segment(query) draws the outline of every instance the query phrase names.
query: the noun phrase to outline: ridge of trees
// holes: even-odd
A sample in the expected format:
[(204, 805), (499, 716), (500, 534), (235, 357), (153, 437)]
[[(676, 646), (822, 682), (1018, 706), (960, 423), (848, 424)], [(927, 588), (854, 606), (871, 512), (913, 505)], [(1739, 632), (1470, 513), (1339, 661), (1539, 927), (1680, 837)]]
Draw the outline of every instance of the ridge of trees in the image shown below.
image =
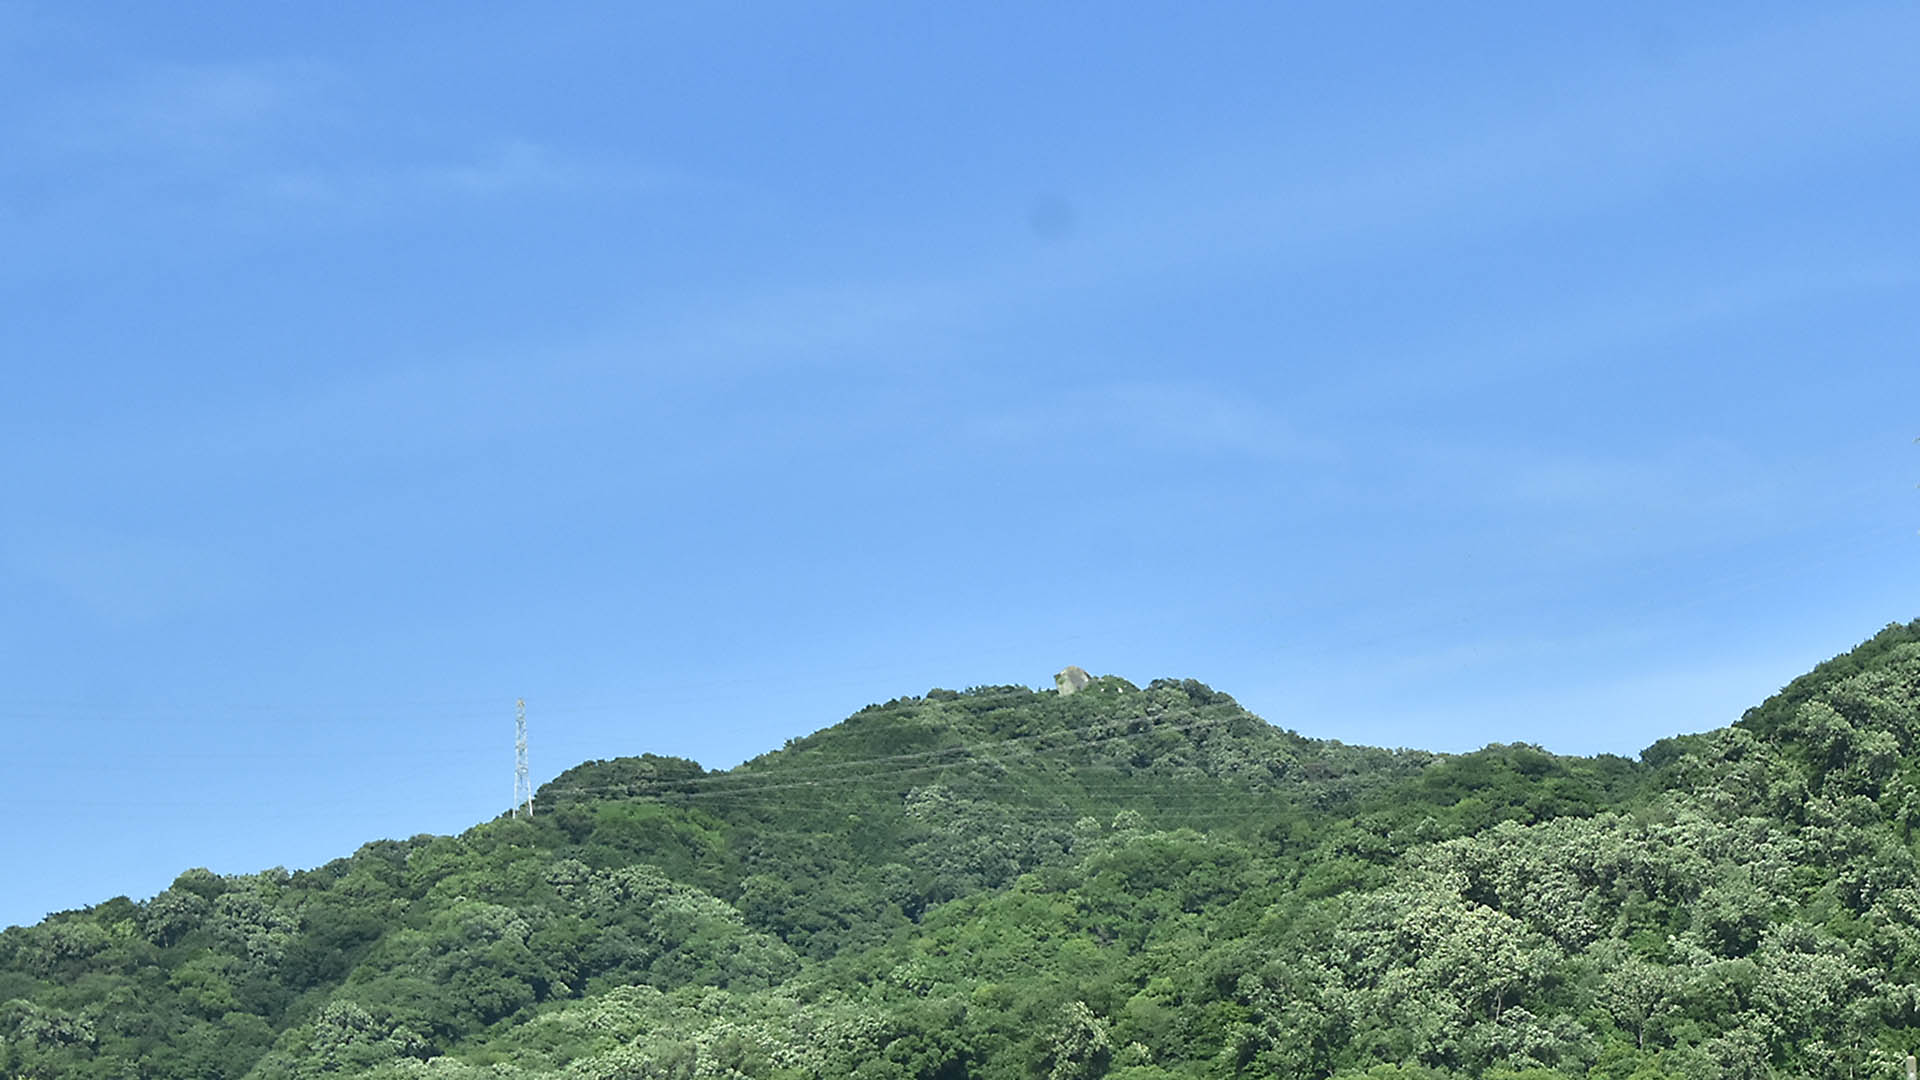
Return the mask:
[(654, 755), (582, 763), (542, 787), (534, 820), (503, 816), (457, 835), (378, 841), (314, 870), (224, 876), (191, 869), (151, 900), (116, 899), (0, 932), (0, 1077), (291, 1078), (310, 1077), (871, 1077), (1161, 1080), (1176, 1077), (1858, 1077), (1893, 1074), (1920, 1025), (1920, 872), (1912, 831), (1920, 812), (1920, 622), (1894, 626), (1791, 683), (1729, 728), (1657, 742), (1638, 759), (1564, 757), (1521, 743), (1456, 755), (1352, 746), (1273, 728), (1201, 682), (1101, 678), (1071, 696), (998, 685), (894, 699), (727, 771)]

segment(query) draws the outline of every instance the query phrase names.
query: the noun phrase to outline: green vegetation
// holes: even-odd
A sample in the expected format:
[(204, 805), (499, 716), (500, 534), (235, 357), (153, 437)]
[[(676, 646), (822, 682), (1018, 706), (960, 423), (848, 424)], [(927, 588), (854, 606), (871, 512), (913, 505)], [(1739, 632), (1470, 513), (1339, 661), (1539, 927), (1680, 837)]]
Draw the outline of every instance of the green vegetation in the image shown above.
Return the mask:
[(0, 1076), (80, 1078), (859, 1078), (1125, 1080), (1185, 1077), (1889, 1077), (1920, 1037), (1920, 623), (1895, 627), (1795, 682), (1729, 729), (1660, 741), (1637, 760), (1564, 758), (1521, 744), (1456, 756), (1344, 746), (1272, 728), (1203, 684), (1099, 679), (1073, 696), (992, 686), (891, 701), (727, 772), (654, 755), (583, 764), (543, 788), (535, 820), (504, 817), (457, 836), (376, 842), (315, 870), (227, 877), (191, 870), (144, 904), (121, 898), (0, 934)]

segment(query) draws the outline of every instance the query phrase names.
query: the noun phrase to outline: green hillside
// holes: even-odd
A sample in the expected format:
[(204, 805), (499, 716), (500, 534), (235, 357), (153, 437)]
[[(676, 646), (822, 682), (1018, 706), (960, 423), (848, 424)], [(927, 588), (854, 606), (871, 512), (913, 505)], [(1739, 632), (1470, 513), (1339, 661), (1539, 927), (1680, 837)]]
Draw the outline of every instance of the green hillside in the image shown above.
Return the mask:
[(1730, 728), (1660, 741), (1638, 759), (1561, 757), (1521, 744), (1454, 756), (1349, 746), (1275, 729), (1200, 682), (1099, 679), (1072, 696), (1000, 686), (893, 700), (726, 772), (652, 755), (580, 764), (541, 789), (533, 820), (503, 817), (456, 836), (377, 841), (316, 870), (224, 877), (193, 869), (148, 902), (117, 899), (0, 934), (0, 1076), (77, 1078), (726, 1077), (1117, 1078), (1325, 1076), (1893, 1077), (1920, 1038), (1920, 879), (1912, 829), (1920, 814), (1920, 622), (1895, 627), (1799, 679)]

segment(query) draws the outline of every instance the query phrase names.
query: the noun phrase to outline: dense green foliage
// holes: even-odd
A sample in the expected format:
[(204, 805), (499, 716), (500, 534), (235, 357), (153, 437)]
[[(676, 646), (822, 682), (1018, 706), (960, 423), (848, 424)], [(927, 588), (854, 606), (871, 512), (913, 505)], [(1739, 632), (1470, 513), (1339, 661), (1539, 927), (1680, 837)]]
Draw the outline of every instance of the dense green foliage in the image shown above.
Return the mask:
[(224, 877), (192, 870), (143, 904), (122, 898), (0, 933), (0, 1077), (496, 1077), (868, 1077), (1146, 1080), (1176, 1077), (1854, 1077), (1895, 1075), (1920, 1019), (1920, 874), (1912, 830), (1920, 808), (1920, 623), (1889, 630), (1792, 684), (1731, 728), (1658, 742), (1638, 760), (1564, 758), (1521, 744), (1456, 756), (1352, 747), (1276, 730), (1198, 682), (1101, 679), (1073, 696), (993, 686), (896, 700), (723, 773), (654, 755), (579, 765), (541, 790), (534, 820), (504, 817), (457, 836), (378, 842), (316, 870)]

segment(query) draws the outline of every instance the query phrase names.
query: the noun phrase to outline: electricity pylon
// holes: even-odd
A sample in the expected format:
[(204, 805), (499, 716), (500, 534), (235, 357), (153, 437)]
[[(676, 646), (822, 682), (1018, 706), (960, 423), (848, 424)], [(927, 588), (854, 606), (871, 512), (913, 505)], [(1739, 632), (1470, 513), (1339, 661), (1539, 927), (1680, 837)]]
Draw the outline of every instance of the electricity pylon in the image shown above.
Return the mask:
[(533, 813), (533, 792), (530, 780), (528, 760), (527, 731), (524, 699), (516, 699), (516, 757), (514, 802), (513, 815), (531, 817)]

